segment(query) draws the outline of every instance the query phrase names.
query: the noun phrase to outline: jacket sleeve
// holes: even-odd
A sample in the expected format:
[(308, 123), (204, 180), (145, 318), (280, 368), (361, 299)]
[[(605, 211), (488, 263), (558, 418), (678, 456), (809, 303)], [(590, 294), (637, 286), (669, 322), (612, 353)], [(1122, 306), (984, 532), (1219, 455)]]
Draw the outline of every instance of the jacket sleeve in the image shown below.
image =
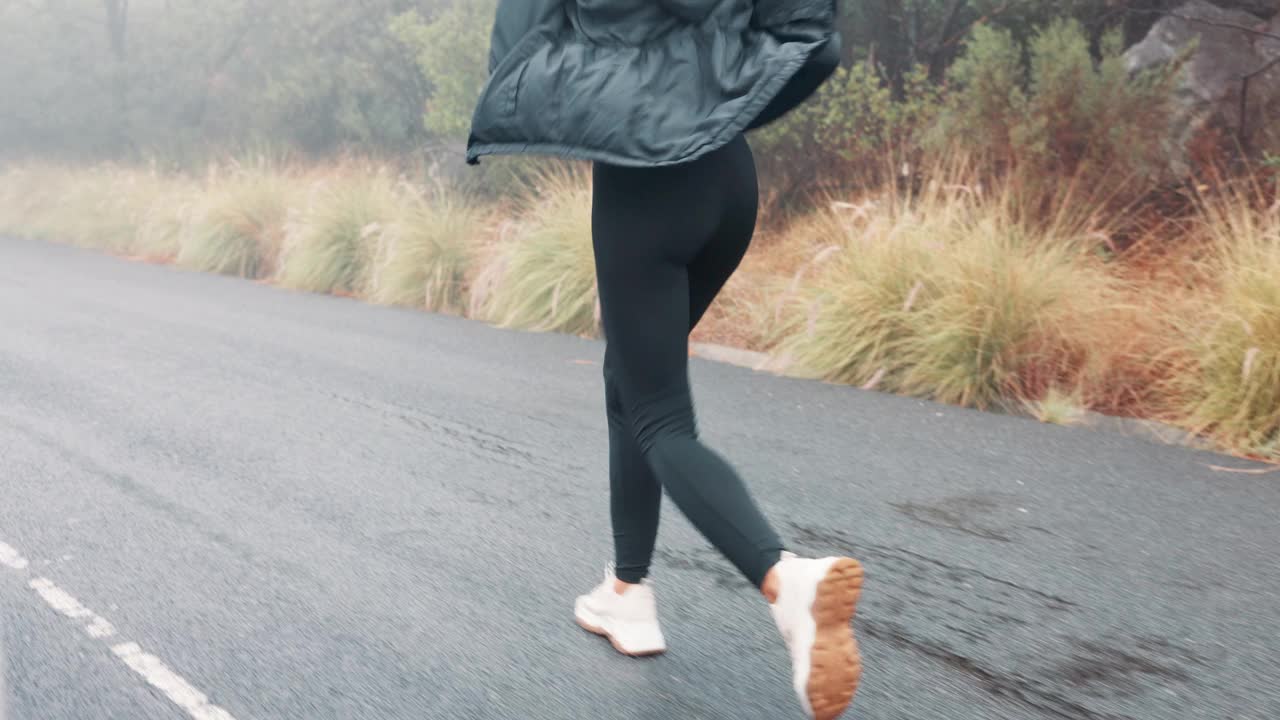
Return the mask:
[(753, 130), (769, 124), (781, 118), (813, 95), (832, 75), (840, 65), (842, 39), (836, 28), (838, 13), (837, 0), (756, 0), (753, 22), (760, 29), (783, 40), (818, 44), (805, 63), (747, 128)]
[(564, 0), (500, 0), (491, 39), (489, 66), (489, 71), (491, 75), (517, 44), (530, 32), (563, 11)]

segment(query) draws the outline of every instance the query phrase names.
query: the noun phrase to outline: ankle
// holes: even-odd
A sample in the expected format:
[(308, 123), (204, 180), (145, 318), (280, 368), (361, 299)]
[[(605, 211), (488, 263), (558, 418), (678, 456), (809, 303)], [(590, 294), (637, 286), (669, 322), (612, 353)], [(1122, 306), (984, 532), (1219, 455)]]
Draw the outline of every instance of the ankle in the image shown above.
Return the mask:
[(760, 588), (761, 593), (770, 605), (776, 604), (780, 590), (780, 582), (776, 564), (767, 574)]
[(759, 588), (762, 595), (770, 605), (775, 605), (778, 600), (781, 588), (781, 582), (778, 570), (783, 561), (796, 558), (795, 554), (787, 551), (781, 551), (766, 574)]
[(636, 584), (625, 582), (621, 580), (615, 579), (614, 588), (613, 588), (616, 595), (625, 595), (631, 588), (635, 587)]

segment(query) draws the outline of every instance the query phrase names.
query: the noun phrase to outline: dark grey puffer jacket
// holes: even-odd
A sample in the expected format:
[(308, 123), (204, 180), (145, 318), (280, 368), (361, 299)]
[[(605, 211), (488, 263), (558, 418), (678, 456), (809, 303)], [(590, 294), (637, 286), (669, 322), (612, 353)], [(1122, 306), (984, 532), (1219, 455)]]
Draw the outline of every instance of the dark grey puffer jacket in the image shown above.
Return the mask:
[(492, 154), (549, 154), (638, 167), (684, 163), (720, 148), (746, 130), (775, 120), (804, 100), (826, 80), (838, 65), (840, 39), (835, 30), (836, 0), (501, 0), (493, 33), (490, 76), (476, 110), (468, 146), (468, 161)]

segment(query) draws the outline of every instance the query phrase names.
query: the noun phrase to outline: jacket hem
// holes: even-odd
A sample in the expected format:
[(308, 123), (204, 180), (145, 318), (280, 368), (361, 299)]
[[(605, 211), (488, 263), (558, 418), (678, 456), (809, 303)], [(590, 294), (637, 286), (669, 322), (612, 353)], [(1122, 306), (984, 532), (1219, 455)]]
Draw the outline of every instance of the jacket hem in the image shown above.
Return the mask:
[(468, 146), (466, 157), (468, 164), (477, 165), (481, 157), (496, 155), (546, 155), (586, 161), (594, 161), (624, 167), (661, 167), (689, 163), (721, 148), (748, 130), (751, 125), (824, 43), (813, 43), (791, 59), (761, 87), (757, 91), (739, 113), (708, 140), (690, 151), (669, 159), (657, 160), (641, 160), (606, 150), (553, 143), (494, 143), (474, 142)]

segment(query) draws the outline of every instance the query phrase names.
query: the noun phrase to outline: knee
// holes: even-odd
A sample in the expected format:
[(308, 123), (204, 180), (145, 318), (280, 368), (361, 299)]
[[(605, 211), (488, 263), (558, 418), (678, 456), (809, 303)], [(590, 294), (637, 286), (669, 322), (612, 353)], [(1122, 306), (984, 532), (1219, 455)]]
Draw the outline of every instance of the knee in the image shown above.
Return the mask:
[(646, 454), (650, 453), (655, 446), (667, 439), (697, 439), (697, 428), (694, 410), (687, 389), (652, 398), (635, 405), (630, 414), (631, 430), (642, 452)]
[(618, 384), (607, 365), (604, 372), (606, 411), (608, 419), (611, 424), (622, 425), (627, 423), (627, 415)]

